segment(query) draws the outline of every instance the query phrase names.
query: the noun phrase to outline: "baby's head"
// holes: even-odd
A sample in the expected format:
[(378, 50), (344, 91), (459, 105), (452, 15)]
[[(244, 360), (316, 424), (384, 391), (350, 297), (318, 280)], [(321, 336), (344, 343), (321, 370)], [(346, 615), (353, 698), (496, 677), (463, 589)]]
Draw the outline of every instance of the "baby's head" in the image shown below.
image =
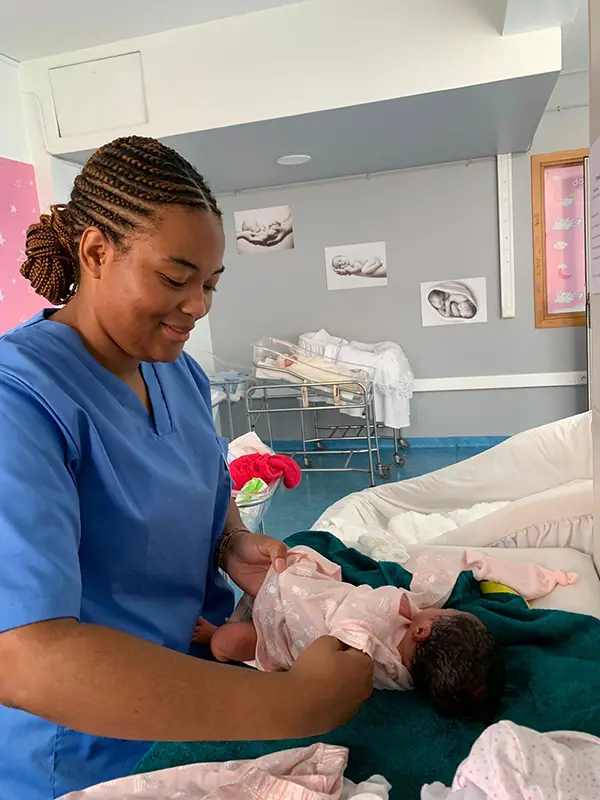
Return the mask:
[(473, 302), (467, 299), (457, 303), (458, 312), (460, 317), (467, 319), (471, 319), (475, 316), (477, 312), (477, 308)]
[(448, 296), (447, 293), (441, 290), (433, 290), (429, 293), (428, 298), (429, 302), (434, 308), (438, 309), (442, 307), (446, 301)]
[(343, 268), (348, 267), (350, 263), (349, 259), (340, 255), (336, 255), (332, 260), (332, 266), (335, 268)]
[(415, 689), (425, 701), (443, 716), (485, 721), (490, 721), (497, 711), (504, 688), (505, 672), (499, 646), (482, 622), (471, 614), (448, 610), (428, 609), (414, 615), (409, 629), (400, 646), (400, 654), (405, 665), (410, 671)]

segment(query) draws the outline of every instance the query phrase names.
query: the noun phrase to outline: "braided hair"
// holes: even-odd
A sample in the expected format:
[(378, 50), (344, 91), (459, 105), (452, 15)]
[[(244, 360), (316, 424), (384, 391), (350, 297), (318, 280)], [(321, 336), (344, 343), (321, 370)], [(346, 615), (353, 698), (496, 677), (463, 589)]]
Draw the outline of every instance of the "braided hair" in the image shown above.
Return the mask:
[(75, 179), (69, 202), (65, 205), (52, 205), (49, 214), (42, 214), (39, 222), (30, 226), (27, 231), (25, 252), (27, 257), (21, 268), (21, 273), (31, 284), (34, 290), (55, 305), (65, 304), (74, 296), (80, 281), (78, 250), (81, 237), (87, 227), (96, 226), (118, 247), (127, 234), (155, 213), (156, 207), (165, 204), (175, 204), (193, 207), (221, 216), (216, 200), (204, 179), (190, 163), (174, 150), (154, 139), (136, 136), (117, 139), (102, 147), (93, 154)]

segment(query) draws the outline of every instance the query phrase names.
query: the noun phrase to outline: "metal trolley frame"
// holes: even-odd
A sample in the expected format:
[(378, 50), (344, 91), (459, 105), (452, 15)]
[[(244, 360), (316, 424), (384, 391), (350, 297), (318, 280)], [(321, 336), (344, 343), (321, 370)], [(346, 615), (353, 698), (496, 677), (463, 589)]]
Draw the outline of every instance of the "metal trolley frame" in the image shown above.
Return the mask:
[[(364, 472), (369, 474), (371, 487), (375, 485), (375, 470), (383, 478), (390, 477), (391, 465), (382, 464), (379, 443), (379, 427), (374, 419), (373, 384), (350, 378), (327, 382), (280, 383), (275, 380), (255, 383), (248, 387), (245, 398), (249, 429), (253, 432), (262, 416), (266, 419), (269, 445), (273, 450), (272, 414), (299, 413), (301, 444), (300, 450), (278, 451), (284, 454), (301, 458), (305, 469), (316, 472)], [(319, 412), (358, 408), (365, 420), (355, 424), (319, 425)], [(313, 467), (314, 455), (346, 455), (343, 467)], [(399, 465), (404, 464), (404, 457), (399, 454), (399, 447), (409, 446), (401, 437), (399, 431), (394, 431), (394, 458)], [(326, 442), (364, 442), (364, 448), (327, 449)], [(352, 466), (352, 458), (360, 454), (367, 454), (368, 468)], [(313, 436), (307, 435), (306, 414), (312, 415)], [(297, 402), (290, 407), (277, 407), (273, 404), (281, 400)]]

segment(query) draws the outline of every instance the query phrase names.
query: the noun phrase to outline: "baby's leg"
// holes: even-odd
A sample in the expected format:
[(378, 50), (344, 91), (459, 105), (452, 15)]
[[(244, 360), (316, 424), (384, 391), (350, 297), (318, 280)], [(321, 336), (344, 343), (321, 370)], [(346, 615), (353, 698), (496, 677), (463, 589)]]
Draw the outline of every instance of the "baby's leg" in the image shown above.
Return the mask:
[(216, 660), (222, 662), (236, 661), (241, 663), (254, 660), (256, 652), (257, 640), (256, 629), (251, 621), (227, 623), (216, 630), (211, 640), (211, 652)]

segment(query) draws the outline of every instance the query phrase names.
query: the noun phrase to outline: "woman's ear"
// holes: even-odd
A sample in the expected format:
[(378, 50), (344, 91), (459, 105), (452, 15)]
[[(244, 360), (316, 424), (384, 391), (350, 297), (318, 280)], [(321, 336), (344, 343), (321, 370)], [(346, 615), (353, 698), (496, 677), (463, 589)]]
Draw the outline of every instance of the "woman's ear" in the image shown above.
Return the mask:
[(113, 253), (114, 245), (102, 231), (96, 227), (89, 227), (82, 234), (79, 246), (79, 252), (80, 270), (94, 280), (99, 280), (108, 257)]

